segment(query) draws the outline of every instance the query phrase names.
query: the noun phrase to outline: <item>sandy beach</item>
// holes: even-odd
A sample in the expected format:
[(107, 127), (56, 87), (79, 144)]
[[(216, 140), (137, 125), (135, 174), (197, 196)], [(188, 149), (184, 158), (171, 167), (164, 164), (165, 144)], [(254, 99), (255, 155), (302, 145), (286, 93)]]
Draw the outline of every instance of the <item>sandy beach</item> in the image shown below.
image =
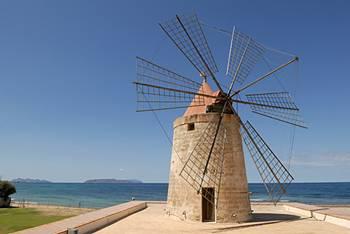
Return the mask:
[(92, 211), (97, 209), (89, 208), (85, 208), (71, 207), (54, 205), (50, 205), (37, 203), (27, 202), (23, 204), (22, 202), (12, 202), (11, 205), (12, 207), (27, 208), (33, 208), (46, 215), (68, 216), (75, 216), (86, 213)]

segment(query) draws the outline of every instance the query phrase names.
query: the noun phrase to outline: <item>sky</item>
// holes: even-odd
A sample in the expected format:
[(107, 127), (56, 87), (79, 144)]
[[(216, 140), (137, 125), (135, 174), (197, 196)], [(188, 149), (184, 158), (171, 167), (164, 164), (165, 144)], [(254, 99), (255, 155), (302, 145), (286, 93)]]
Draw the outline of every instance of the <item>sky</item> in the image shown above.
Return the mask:
[[(4, 179), (31, 178), (46, 179), (57, 182), (78, 182), (96, 178), (139, 179), (148, 182), (168, 182), (171, 146), (152, 113), (136, 113), (136, 93), (132, 82), (136, 77), (135, 56), (144, 57), (198, 81), (201, 79), (195, 71), (159, 28), (158, 23), (171, 18), (178, 14), (196, 13), (203, 23), (231, 31), (234, 25), (264, 44), (299, 56), (298, 75), (285, 83), (295, 94), (295, 98), (309, 129), (296, 129), (293, 147), (291, 146), (294, 129), (274, 121), (246, 114), (282, 160), (291, 160), (290, 169), (297, 182), (350, 181), (350, 139), (349, 78), (350, 26), (350, 1), (190, 1), (186, 0), (172, 1), (157, 0), (151, 1), (82, 1), (68, 1), (25, 0), (21, 1), (0, 1), (0, 177)], [(208, 27), (203, 27), (221, 71), (225, 70), (229, 44), (229, 39)], [(175, 118), (182, 115), (182, 110), (158, 114), (170, 137), (172, 133), (171, 124)], [(260, 182), (259, 177), (247, 153), (246, 164), (249, 182)], [(219, 79), (227, 79), (222, 71)]]

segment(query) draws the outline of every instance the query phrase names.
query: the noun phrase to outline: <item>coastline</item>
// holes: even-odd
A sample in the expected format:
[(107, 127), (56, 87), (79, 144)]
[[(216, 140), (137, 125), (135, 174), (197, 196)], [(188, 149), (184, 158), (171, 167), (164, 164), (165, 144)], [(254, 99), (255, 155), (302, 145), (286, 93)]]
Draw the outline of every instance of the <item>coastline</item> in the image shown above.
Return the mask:
[(25, 208), (28, 207), (41, 207), (45, 206), (52, 207), (58, 207), (72, 208), (87, 209), (94, 210), (99, 208), (89, 207), (82, 207), (69, 205), (50, 203), (40, 202), (28, 200), (12, 200), (11, 202), (11, 206), (15, 205), (15, 207)]
[(33, 208), (46, 215), (57, 215), (62, 216), (60, 215), (67, 216), (74, 216), (90, 212), (96, 210), (95, 208), (91, 208), (75, 207), (59, 205), (51, 204), (41, 204), (36, 202), (32, 202), (28, 201), (24, 202), (12, 201), (11, 203), (11, 207), (18, 208)]
[[(18, 192), (11, 197), (17, 202), (28, 201), (33, 203), (71, 207), (99, 208), (103, 208), (127, 202), (134, 198), (137, 200), (158, 201), (167, 199), (168, 183), (153, 183), (131, 184), (95, 184), (73, 183), (51, 183), (49, 184), (19, 183), (15, 185)], [(291, 184), (286, 195), (282, 197), (281, 202), (297, 202), (315, 205), (343, 205), (350, 204), (350, 183), (341, 182), (343, 183), (297, 183)], [(249, 183), (249, 189), (252, 193), (250, 198), (252, 202), (268, 201), (268, 197), (264, 185), (256, 183)]]
[[(62, 208), (70, 208), (75, 209), (88, 210), (92, 211), (94, 210), (101, 209), (103, 208), (87, 207), (83, 207), (68, 205), (56, 204), (52, 203), (50, 204), (27, 200), (23, 201), (14, 200), (11, 202), (11, 206), (26, 208), (26, 207), (31, 208), (43, 207)], [(277, 204), (291, 204), (300, 203), (302, 204), (315, 206), (322, 207), (327, 207), (332, 208), (343, 207), (350, 208), (350, 204), (348, 203), (339, 203), (335, 204), (331, 203), (305, 203), (296, 201), (282, 200)], [(255, 205), (273, 205), (272, 201), (267, 200), (255, 199), (251, 199), (250, 202)], [(160, 203), (166, 203), (166, 200), (157, 200), (153, 201), (151, 200), (147, 202), (149, 203), (153, 203), (151, 202)], [(124, 202), (119, 202), (113, 205), (123, 204), (128, 202), (130, 201), (126, 201)], [(137, 200), (136, 198), (136, 201), (143, 201), (141, 200)]]

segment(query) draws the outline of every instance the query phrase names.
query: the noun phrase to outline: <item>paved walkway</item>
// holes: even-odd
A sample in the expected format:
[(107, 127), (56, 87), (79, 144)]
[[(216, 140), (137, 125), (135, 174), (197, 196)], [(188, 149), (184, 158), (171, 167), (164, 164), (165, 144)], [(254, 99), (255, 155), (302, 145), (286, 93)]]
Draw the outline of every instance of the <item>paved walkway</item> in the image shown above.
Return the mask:
[[(282, 205), (275, 207), (271, 205), (261, 204), (253, 204), (253, 208), (256, 221), (242, 224), (229, 224), (199, 223), (182, 221), (166, 216), (164, 210), (165, 204), (149, 204), (147, 208), (113, 224), (95, 233), (98, 234), (112, 234), (117, 233), (121, 234), (152, 233), (152, 234), (161, 233), (171, 234), (176, 233), (221, 233), (260, 234), (267, 233), (272, 234), (276, 233), (293, 234), (350, 234), (350, 229), (324, 222), (305, 216), (300, 216), (285, 210)], [(332, 209), (335, 213), (338, 209)]]

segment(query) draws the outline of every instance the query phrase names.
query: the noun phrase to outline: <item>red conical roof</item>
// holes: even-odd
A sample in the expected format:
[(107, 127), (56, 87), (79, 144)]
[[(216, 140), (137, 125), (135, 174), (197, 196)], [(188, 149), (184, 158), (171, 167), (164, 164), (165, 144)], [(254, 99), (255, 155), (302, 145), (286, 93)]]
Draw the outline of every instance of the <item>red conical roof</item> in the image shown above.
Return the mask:
[[(190, 105), (185, 112), (183, 116), (187, 116), (191, 115), (198, 114), (206, 113), (206, 109), (208, 105), (210, 105), (214, 103), (216, 99), (208, 97), (204, 97), (199, 95), (196, 95), (193, 99)], [(217, 92), (213, 92), (211, 88), (207, 82), (205, 81), (203, 81), (203, 82), (197, 93), (205, 94), (207, 95), (218, 96)], [(204, 99), (204, 103), (202, 102), (203, 98)], [(199, 107), (199, 104), (204, 104), (205, 105), (200, 105)], [(199, 102), (199, 100), (201, 100), (200, 103)]]

